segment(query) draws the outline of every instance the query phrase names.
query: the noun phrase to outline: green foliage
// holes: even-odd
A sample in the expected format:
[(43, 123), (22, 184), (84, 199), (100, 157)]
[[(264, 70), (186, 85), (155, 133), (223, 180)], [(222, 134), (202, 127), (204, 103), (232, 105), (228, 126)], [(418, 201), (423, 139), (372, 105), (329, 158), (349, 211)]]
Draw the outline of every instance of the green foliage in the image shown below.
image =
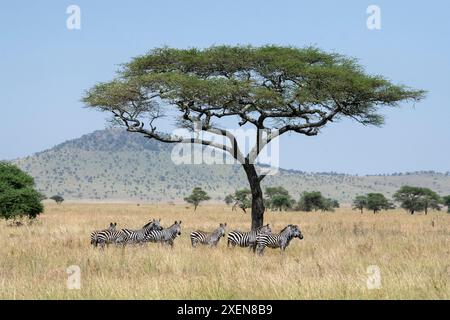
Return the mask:
[(277, 194), (271, 198), (270, 203), (270, 208), (273, 209), (278, 209), (278, 211), (286, 210), (292, 208), (295, 202), (289, 195)]
[[(348, 117), (366, 125), (381, 125), (384, 119), (379, 110), (381, 106), (396, 107), (401, 100), (419, 101), (425, 97), (425, 91), (393, 84), (381, 76), (367, 74), (354, 58), (326, 52), (314, 47), (301, 48), (269, 45), (260, 47), (244, 46), (215, 46), (203, 49), (191, 49), (157, 48), (124, 64), (113, 81), (98, 84), (85, 93), (83, 100), (86, 105), (110, 113), (120, 124), (128, 127), (130, 131), (139, 132), (145, 118), (156, 119), (155, 114), (167, 114), (168, 109), (179, 111), (184, 120), (190, 119), (192, 112), (205, 118), (205, 110), (209, 111), (209, 116), (220, 118), (228, 116), (240, 117), (242, 121), (257, 124), (259, 118), (277, 118), (269, 125), (275, 129), (289, 123), (285, 130), (310, 135), (318, 134), (316, 129), (325, 125), (331, 120)], [(156, 133), (151, 127), (146, 134), (154, 138)], [(252, 118), (255, 113), (261, 117)], [(204, 122), (207, 127), (211, 124)]]
[(265, 201), (265, 206), (273, 210), (280, 210), (278, 211), (286, 210), (292, 208), (295, 202), (290, 196), (288, 191), (280, 186), (278, 187), (267, 187), (265, 191), (266, 198)]
[(424, 211), (426, 215), (430, 209), (440, 210), (440, 205), (442, 201), (438, 194), (431, 190), (427, 188), (417, 187), (404, 185), (394, 195), (395, 200), (400, 203), (401, 207), (413, 214), (418, 211)]
[(360, 210), (361, 213), (363, 213), (363, 209), (366, 208), (367, 204), (367, 196), (359, 195), (358, 196), (357, 195), (353, 201), (352, 206), (352, 208), (355, 210)]
[(227, 195), (224, 199), (224, 200), (227, 205), (231, 205), (234, 201), (234, 199), (233, 195)]
[(239, 189), (241, 190), (236, 190), (234, 194), (227, 195), (225, 198), (226, 203), (228, 204), (228, 202), (233, 204), (232, 210), (235, 210), (238, 206), (245, 214), (247, 209), (251, 207), (251, 191), (248, 189)]
[(376, 213), (382, 210), (387, 210), (391, 208), (391, 204), (389, 201), (383, 194), (379, 193), (370, 193), (366, 195), (367, 201), (366, 207), (368, 210), (372, 210), (375, 214)]
[(206, 192), (199, 187), (195, 187), (192, 192), (189, 196), (184, 198), (185, 201), (189, 203), (194, 205), (194, 212), (200, 203), (201, 202), (209, 200), (210, 198)]
[(324, 204), (322, 210), (325, 211), (335, 211), (333, 210), (340, 207), (340, 202), (339, 204), (338, 200), (330, 198), (326, 198), (324, 201)]
[(43, 206), (41, 202), (44, 197), (34, 189), (34, 179), (14, 165), (0, 161), (0, 217), (6, 219), (16, 219), (26, 217), (33, 219), (43, 212)]
[(55, 195), (51, 197), (48, 199), (54, 200), (57, 204), (61, 204), (64, 200), (64, 198), (60, 195)]
[(445, 195), (442, 199), (443, 204), (446, 206), (447, 206), (447, 212), (450, 213), (450, 195), (446, 196)]
[(30, 188), (34, 186), (34, 179), (30, 176), (25, 173), (16, 166), (5, 162), (0, 162), (0, 192), (5, 192), (6, 190), (13, 189), (20, 190), (18, 189)]
[(302, 193), (299, 201), (297, 207), (299, 210), (308, 212), (313, 210), (315, 211), (319, 210), (326, 211), (334, 211), (334, 208), (339, 208), (339, 203), (337, 200), (326, 198), (318, 191), (306, 192), (306, 191)]

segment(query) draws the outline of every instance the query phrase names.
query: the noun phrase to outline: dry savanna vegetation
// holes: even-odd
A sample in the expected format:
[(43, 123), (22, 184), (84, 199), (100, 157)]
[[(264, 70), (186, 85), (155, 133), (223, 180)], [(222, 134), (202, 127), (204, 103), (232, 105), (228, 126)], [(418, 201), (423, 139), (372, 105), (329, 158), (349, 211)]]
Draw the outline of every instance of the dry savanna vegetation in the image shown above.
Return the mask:
[[(196, 212), (182, 205), (90, 204), (65, 203), (61, 205), (47, 204), (45, 212), (31, 225), (12, 227), (2, 220), (0, 224), (0, 299), (7, 299), (137, 299), (383, 299), (450, 299), (450, 215), (443, 212), (412, 216), (401, 210), (373, 214), (368, 212), (361, 214), (344, 207), (332, 213), (268, 212), (265, 219), (277, 231), (290, 223), (299, 224), (304, 235), (304, 240), (294, 239), (283, 255), (277, 250), (267, 249), (263, 257), (255, 256), (245, 248), (228, 249), (226, 245), (226, 238), (221, 240), (217, 248), (200, 247), (195, 249), (191, 248), (188, 234), (195, 229), (212, 230), (221, 222), (228, 222), (228, 229), (249, 229), (250, 216), (219, 205), (201, 205)], [(118, 222), (118, 227), (141, 227), (151, 218), (162, 218), (162, 225), (167, 227), (176, 220), (182, 220), (183, 233), (176, 241), (173, 249), (155, 244), (122, 248), (111, 246), (102, 252), (90, 245), (90, 231), (105, 228), (112, 221)], [(81, 270), (81, 290), (69, 290), (66, 284), (67, 278), (66, 267), (77, 264)], [(381, 273), (381, 288), (367, 289), (367, 267), (377, 265)]]

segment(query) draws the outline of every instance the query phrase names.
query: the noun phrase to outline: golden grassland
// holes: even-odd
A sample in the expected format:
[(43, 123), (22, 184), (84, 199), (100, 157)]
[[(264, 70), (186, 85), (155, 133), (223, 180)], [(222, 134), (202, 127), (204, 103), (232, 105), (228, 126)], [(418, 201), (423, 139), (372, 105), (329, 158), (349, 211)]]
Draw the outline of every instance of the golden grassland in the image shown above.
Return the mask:
[[(227, 249), (225, 237), (216, 248), (201, 247), (194, 249), (190, 246), (189, 233), (195, 229), (212, 230), (221, 222), (228, 222), (229, 229), (249, 229), (250, 215), (232, 211), (229, 207), (214, 205), (200, 206), (195, 213), (183, 205), (89, 204), (65, 203), (61, 205), (48, 204), (44, 213), (34, 224), (11, 228), (5, 221), (0, 222), (0, 298), (5, 299), (278, 299), (450, 299), (450, 214), (433, 212), (428, 215), (411, 216), (400, 209), (375, 215), (367, 212), (363, 214), (344, 208), (332, 213), (268, 212), (265, 219), (277, 231), (290, 223), (299, 224), (304, 235), (304, 240), (294, 239), (283, 255), (279, 250), (267, 249), (263, 257), (255, 256), (245, 248)], [(150, 218), (162, 217), (162, 224), (167, 227), (176, 220), (182, 220), (183, 233), (176, 241), (173, 249), (156, 244), (122, 248), (111, 246), (102, 252), (90, 245), (90, 232), (95, 229), (104, 228), (112, 221), (118, 222), (118, 227), (141, 227)], [(81, 290), (68, 290), (66, 284), (67, 278), (66, 267), (77, 264), (81, 270)], [(379, 266), (381, 273), (381, 288), (369, 290), (366, 284), (370, 264)]]

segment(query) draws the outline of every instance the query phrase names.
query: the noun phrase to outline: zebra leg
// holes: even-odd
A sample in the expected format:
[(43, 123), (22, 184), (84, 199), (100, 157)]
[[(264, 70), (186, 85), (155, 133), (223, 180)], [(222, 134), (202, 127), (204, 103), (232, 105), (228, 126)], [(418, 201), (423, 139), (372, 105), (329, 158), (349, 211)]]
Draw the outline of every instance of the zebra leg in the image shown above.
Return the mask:
[(256, 250), (259, 256), (263, 256), (265, 246), (263, 245), (258, 244)]
[(103, 250), (104, 250), (105, 244), (102, 240), (100, 243), (99, 241), (100, 249)]

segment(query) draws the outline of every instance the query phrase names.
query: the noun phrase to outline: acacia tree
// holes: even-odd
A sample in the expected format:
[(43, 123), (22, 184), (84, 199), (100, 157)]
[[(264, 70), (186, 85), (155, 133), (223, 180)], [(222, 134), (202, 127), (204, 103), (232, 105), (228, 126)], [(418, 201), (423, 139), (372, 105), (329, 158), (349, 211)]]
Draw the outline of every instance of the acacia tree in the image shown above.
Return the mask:
[[(117, 123), (125, 127), (130, 132), (139, 133), (149, 138), (168, 143), (178, 143), (199, 144), (221, 150), (229, 154), (241, 164), (246, 174), (252, 194), (252, 229), (263, 225), (264, 204), (261, 182), (266, 175), (258, 172), (255, 163), (260, 152), (274, 139), (286, 133), (295, 133), (311, 136), (317, 135), (323, 127), (331, 122), (346, 118), (350, 118), (362, 124), (379, 126), (383, 124), (383, 117), (378, 110), (383, 106), (392, 107), (405, 100), (418, 101), (424, 97), (424, 91), (411, 89), (401, 85), (395, 85), (382, 77), (367, 74), (355, 59), (311, 47), (303, 48), (272, 46), (255, 47), (247, 46), (216, 46), (204, 49), (187, 49), (157, 48), (144, 55), (136, 57), (122, 66), (114, 80), (96, 85), (85, 94), (83, 100), (86, 105), (111, 114)], [(185, 128), (223, 137), (226, 142), (219, 143), (212, 139), (186, 138), (157, 131), (157, 123), (163, 116), (176, 117)], [(224, 127), (224, 119), (236, 120), (237, 126), (254, 126), (256, 145), (248, 152), (242, 153), (234, 135)]]
[(61, 203), (65, 200), (64, 199), (61, 195), (55, 195), (51, 197), (48, 199), (54, 200), (58, 205), (63, 204)]
[(439, 195), (435, 192), (427, 188), (418, 187), (410, 186), (402, 186), (394, 195), (394, 199), (401, 204), (401, 207), (413, 214), (417, 211), (424, 211), (427, 215), (429, 208), (437, 210), (440, 210), (440, 205), (442, 201)]
[(280, 186), (278, 187), (267, 187), (265, 190), (266, 197), (265, 202), (265, 206), (275, 210), (277, 209), (280, 211), (289, 209), (293, 206), (295, 201), (293, 200), (286, 189)]
[(356, 209), (360, 210), (360, 213), (363, 213), (364, 208), (367, 206), (367, 196), (361, 195), (358, 196), (357, 195), (353, 201), (352, 206), (353, 210), (357, 210)]
[(210, 196), (200, 187), (195, 187), (190, 195), (184, 198), (185, 201), (189, 203), (194, 205), (194, 210), (195, 212), (197, 208), (200, 203), (204, 201), (210, 200)]
[(424, 212), (427, 216), (428, 210), (431, 209), (439, 211), (441, 210), (441, 205), (443, 201), (443, 200), (437, 193), (432, 190), (428, 188), (421, 188), (422, 190), (422, 199), (424, 208)]
[(366, 207), (368, 210), (372, 210), (374, 214), (382, 210), (388, 210), (392, 208), (392, 205), (389, 201), (383, 194), (379, 193), (370, 193), (366, 196), (367, 198)]
[(234, 194), (227, 195), (225, 198), (226, 203), (229, 204), (233, 203), (232, 210), (236, 210), (236, 207), (238, 207), (244, 212), (242, 213), (246, 213), (246, 209), (250, 207), (252, 201), (248, 198), (251, 194), (251, 190), (247, 189), (242, 189), (240, 190), (236, 190)]
[(442, 199), (443, 204), (446, 206), (447, 206), (447, 212), (450, 213), (450, 195), (446, 196), (445, 195)]
[(327, 209), (326, 208), (326, 198), (322, 195), (320, 191), (310, 191), (312, 192), (304, 191), (300, 196), (300, 198), (298, 202), (298, 208), (302, 211), (311, 212), (309, 211), (315, 210), (314, 211)]

